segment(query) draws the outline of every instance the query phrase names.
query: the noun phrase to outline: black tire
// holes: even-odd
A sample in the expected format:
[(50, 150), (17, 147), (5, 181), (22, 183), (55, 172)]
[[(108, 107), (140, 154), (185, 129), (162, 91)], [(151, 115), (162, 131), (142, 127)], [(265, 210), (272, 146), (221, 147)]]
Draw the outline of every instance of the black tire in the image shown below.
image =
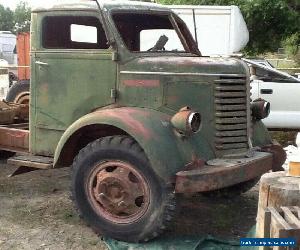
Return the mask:
[(10, 88), (13, 84), (13, 82), (18, 80), (17, 76), (12, 72), (9, 72), (9, 86)]
[(30, 91), (30, 81), (28, 80), (21, 80), (12, 85), (7, 94), (6, 99), (7, 102), (13, 102), (18, 103), (18, 102), (17, 98), (23, 94), (21, 93), (23, 93), (27, 95)]
[(239, 183), (235, 185), (221, 189), (213, 191), (206, 192), (200, 193), (203, 195), (207, 197), (216, 197), (233, 198), (247, 192), (248, 191), (258, 183), (260, 179), (260, 177), (257, 177), (257, 178), (241, 183)]
[[(156, 237), (169, 225), (175, 213), (175, 196), (171, 187), (167, 187), (157, 176), (154, 172), (143, 150), (136, 141), (127, 136), (109, 136), (97, 140), (89, 144), (79, 152), (72, 165), (72, 182), (71, 186), (72, 198), (80, 215), (96, 233), (122, 241), (133, 242), (144, 242)], [(86, 188), (90, 182), (96, 186), (95, 179), (89, 179), (93, 172), (97, 172), (97, 180), (100, 172), (95, 171), (98, 166), (114, 160), (118, 162), (122, 162), (127, 163), (134, 167), (136, 171), (144, 177), (150, 190), (146, 210), (139, 218), (129, 222), (123, 223), (117, 223), (113, 220), (109, 220), (102, 214), (95, 210), (95, 206), (89, 197), (89, 190), (95, 190), (98, 186), (91, 189)], [(112, 172), (116, 170), (103, 169), (102, 171)], [(106, 206), (101, 204), (102, 207)]]

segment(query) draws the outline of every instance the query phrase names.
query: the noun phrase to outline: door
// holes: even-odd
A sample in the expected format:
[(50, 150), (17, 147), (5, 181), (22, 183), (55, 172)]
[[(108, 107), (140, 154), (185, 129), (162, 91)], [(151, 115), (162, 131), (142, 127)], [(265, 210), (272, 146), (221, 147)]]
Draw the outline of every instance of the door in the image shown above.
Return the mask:
[(93, 16), (81, 16), (77, 15), (65, 16), (45, 16), (41, 22), (42, 34), (41, 49), (33, 53), (35, 57), (33, 61), (35, 71), (35, 79), (33, 79), (32, 101), (34, 101), (35, 112), (31, 114), (33, 118), (34, 128), (35, 132), (31, 138), (32, 152), (37, 154), (46, 155), (52, 155), (63, 132), (75, 121), (81, 117), (97, 108), (111, 104), (115, 101), (111, 96), (111, 90), (115, 88), (116, 82), (116, 64), (112, 59), (113, 51), (109, 49), (105, 34), (101, 24), (98, 18)]

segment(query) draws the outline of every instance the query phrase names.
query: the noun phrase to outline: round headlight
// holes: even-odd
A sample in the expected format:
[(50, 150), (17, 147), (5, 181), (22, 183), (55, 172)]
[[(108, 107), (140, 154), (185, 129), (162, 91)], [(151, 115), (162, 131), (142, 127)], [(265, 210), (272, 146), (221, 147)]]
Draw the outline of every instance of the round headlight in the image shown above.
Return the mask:
[(201, 117), (200, 113), (196, 112), (192, 112), (189, 117), (188, 120), (188, 124), (190, 128), (191, 132), (195, 133), (199, 131), (200, 130), (201, 122)]
[(251, 108), (253, 117), (258, 120), (264, 119), (264, 118), (268, 117), (268, 116), (270, 112), (270, 103), (262, 99), (255, 99), (251, 104)]
[(193, 111), (188, 107), (184, 107), (186, 108), (183, 108), (178, 112), (171, 118), (171, 123), (176, 130), (181, 134), (190, 135), (188, 134), (196, 133), (200, 130), (201, 124), (201, 117), (200, 113)]

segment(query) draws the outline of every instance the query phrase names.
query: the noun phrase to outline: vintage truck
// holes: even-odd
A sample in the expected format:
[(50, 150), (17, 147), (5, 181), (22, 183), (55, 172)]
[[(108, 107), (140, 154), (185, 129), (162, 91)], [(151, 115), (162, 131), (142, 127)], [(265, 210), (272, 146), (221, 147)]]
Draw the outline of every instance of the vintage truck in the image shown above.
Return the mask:
[[(152, 3), (117, 1), (99, 2), (91, 1), (80, 1), (72, 3), (61, 3), (34, 9), (32, 13), (31, 38), (31, 73), (29, 125), (21, 110), (26, 104), (13, 106), (15, 114), (11, 123), (7, 117), (0, 129), (0, 150), (19, 153), (7, 161), (19, 167), (13, 175), (36, 169), (46, 169), (72, 166), (71, 190), (75, 206), (88, 224), (98, 233), (120, 240), (133, 242), (149, 240), (159, 235), (171, 221), (176, 207), (175, 193), (225, 191), (234, 193), (247, 191), (264, 172), (280, 170), (286, 155), (281, 147), (273, 142), (261, 120), (268, 115), (269, 103), (263, 100), (250, 101), (249, 69), (244, 62), (235, 58), (218, 58), (202, 57), (186, 25), (179, 17), (166, 7)], [(180, 43), (180, 47), (171, 51), (164, 49), (169, 37), (163, 34), (151, 48), (140, 50), (140, 32), (152, 29), (167, 29), (175, 34)]]

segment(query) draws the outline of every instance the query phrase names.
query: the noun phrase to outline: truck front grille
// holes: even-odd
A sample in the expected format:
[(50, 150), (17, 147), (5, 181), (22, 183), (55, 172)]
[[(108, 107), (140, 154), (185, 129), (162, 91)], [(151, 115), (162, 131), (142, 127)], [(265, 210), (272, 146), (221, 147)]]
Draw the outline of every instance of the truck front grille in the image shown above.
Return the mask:
[(247, 82), (245, 77), (227, 78), (223, 77), (215, 81), (215, 113), (216, 119), (215, 130), (216, 128), (215, 137), (215, 146), (217, 151), (227, 151), (231, 153), (237, 151), (245, 151), (249, 148), (248, 141), (248, 97)]

